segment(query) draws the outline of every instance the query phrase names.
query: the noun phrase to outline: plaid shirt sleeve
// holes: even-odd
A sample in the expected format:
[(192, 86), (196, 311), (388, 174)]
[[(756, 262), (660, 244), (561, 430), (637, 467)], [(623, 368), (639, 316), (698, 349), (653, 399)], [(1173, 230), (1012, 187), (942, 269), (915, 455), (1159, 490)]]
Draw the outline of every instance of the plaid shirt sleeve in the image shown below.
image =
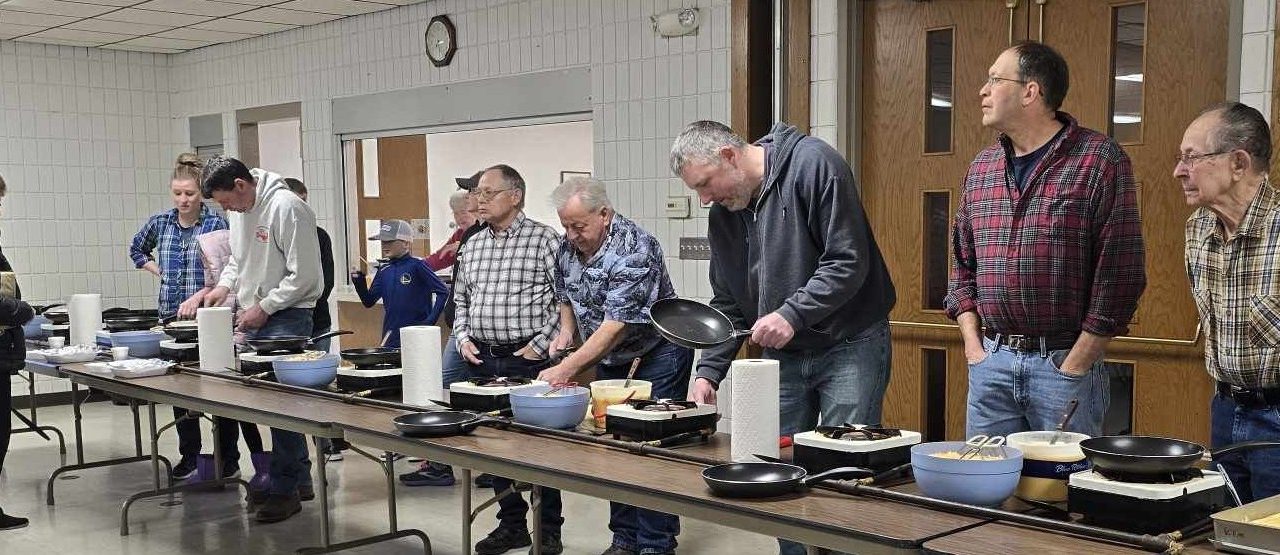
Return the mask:
[(468, 317), (469, 297), (469, 283), (466, 260), (468, 255), (464, 245), (460, 247), (454, 270), (453, 297), (455, 308), (454, 312), (453, 331), (460, 350), (461, 344), (470, 340), (470, 330)]
[[(548, 227), (546, 233), (541, 240), (542, 263), (543, 269), (547, 276), (549, 283), (556, 284), (559, 274), (557, 267), (557, 254), (562, 238)], [(558, 317), (549, 320), (533, 338), (529, 344), (537, 354), (544, 358), (548, 357), (549, 345), (553, 337), (559, 332), (560, 321)]]
[(158, 225), (160, 221), (160, 215), (152, 215), (133, 238), (129, 250), (129, 254), (136, 268), (140, 268), (150, 261), (154, 260), (153, 254), (158, 242)]
[(956, 319), (960, 314), (977, 310), (976, 255), (972, 229), (969, 224), (969, 204), (962, 201), (953, 222), (952, 243), (952, 264), (948, 293), (944, 301), (946, 312), (951, 319)]
[(1135, 311), (1146, 284), (1144, 248), (1137, 206), (1136, 193), (1130, 159), (1122, 155), (1116, 163), (1103, 165), (1102, 186), (1096, 188), (1094, 241), (1098, 249), (1089, 304), (1082, 325), (1084, 331), (1107, 337), (1127, 333), (1127, 325)]

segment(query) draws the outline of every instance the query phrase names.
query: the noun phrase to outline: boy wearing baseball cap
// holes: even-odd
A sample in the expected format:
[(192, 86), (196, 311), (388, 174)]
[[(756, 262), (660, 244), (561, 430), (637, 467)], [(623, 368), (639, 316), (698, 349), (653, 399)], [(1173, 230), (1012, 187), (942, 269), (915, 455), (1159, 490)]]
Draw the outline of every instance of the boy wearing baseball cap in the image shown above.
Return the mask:
[(401, 220), (383, 220), (377, 235), (372, 236), (368, 239), (381, 241), (382, 263), (370, 285), (366, 285), (365, 275), (361, 269), (353, 268), (351, 274), (352, 283), (364, 306), (372, 307), (382, 298), (384, 308), (383, 331), (386, 347), (398, 348), (400, 344), (399, 329), (406, 326), (435, 324), (447, 299), (448, 288), (420, 259), (412, 256), (410, 250), (413, 234), (412, 228), (408, 222)]

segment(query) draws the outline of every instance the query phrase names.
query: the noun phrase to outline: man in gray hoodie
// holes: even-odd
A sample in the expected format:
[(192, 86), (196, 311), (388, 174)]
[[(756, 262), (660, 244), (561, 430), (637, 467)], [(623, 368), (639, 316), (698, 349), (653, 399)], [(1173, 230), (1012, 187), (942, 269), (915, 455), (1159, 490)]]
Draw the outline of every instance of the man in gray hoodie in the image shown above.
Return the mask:
[[(780, 423), (783, 436), (814, 429), (817, 425), (880, 424), (882, 400), (889, 379), (890, 341), (887, 317), (896, 300), (894, 287), (861, 205), (850, 167), (831, 146), (780, 122), (758, 142), (750, 145), (726, 126), (709, 120), (691, 123), (672, 144), (671, 169), (704, 203), (713, 202), (707, 222), (711, 251), (710, 276), (713, 292), (711, 304), (729, 317), (737, 329), (752, 329), (751, 341), (765, 348), (764, 358), (780, 360)], [(739, 339), (704, 350), (697, 365), (692, 400), (715, 403), (715, 391), (742, 344)], [(801, 545), (782, 541), (782, 553), (804, 553)]]
[[(230, 292), (235, 291), (242, 310), (237, 316), (237, 328), (251, 338), (278, 335), (309, 336), (313, 328), (313, 309), (323, 290), (320, 253), (315, 214), (305, 202), (290, 190), (281, 176), (261, 169), (249, 169), (238, 159), (221, 156), (209, 160), (202, 172), (202, 196), (215, 200), (227, 211), (230, 225), (232, 256), (222, 272), (218, 285), (205, 297), (204, 306), (220, 306)], [(251, 501), (260, 507), (255, 518), (261, 522), (275, 522), (284, 520), (301, 511), (300, 499), (314, 497), (305, 437), (298, 433), (272, 428), (271, 489), (267, 492), (250, 491)]]

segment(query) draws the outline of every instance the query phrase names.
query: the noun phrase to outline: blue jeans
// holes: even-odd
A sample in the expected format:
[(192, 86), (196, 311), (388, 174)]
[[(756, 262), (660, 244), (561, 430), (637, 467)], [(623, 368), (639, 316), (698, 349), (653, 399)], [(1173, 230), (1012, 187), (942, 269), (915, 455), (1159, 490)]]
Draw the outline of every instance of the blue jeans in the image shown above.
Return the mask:
[[(308, 444), (303, 434), (271, 427), (272, 455), (270, 472), (271, 480), (271, 494), (291, 496), (296, 495), (299, 486), (312, 484), (311, 463), (308, 456)], [(312, 330), (312, 308), (287, 308), (279, 311), (271, 315), (264, 326), (252, 333), (252, 337), (260, 337), (278, 335), (309, 335)]]
[(451, 333), (442, 351), (442, 380), (443, 384), (446, 388), (453, 383), (466, 380), (470, 377), (470, 368), (467, 362), (463, 359), (458, 350), (456, 339)]
[[(677, 545), (676, 537), (680, 534), (679, 517), (669, 514), (610, 501), (610, 514), (609, 529), (613, 532), (612, 545), (644, 554), (673, 552)], [(681, 400), (686, 398), (690, 380), (693, 354), (692, 350), (664, 341), (643, 356), (634, 378), (652, 382), (651, 398)], [(601, 365), (597, 368), (597, 379), (621, 379), (626, 377), (630, 367), (630, 362), (611, 366)]]
[[(1258, 440), (1280, 440), (1280, 404), (1262, 408), (1245, 408), (1240, 406), (1231, 398), (1215, 394), (1211, 402), (1211, 447), (1216, 449), (1235, 443)], [(1222, 464), (1244, 503), (1280, 494), (1280, 449), (1260, 449), (1214, 458), (1214, 462)]]
[[(475, 365), (465, 362), (467, 374), (461, 379), (474, 376), (494, 376), (535, 378), (540, 371), (548, 367), (548, 362), (544, 360), (534, 361), (515, 355), (503, 357), (493, 357), (484, 349), (480, 349), (481, 365)], [(558, 536), (563, 524), (561, 491), (557, 489), (542, 487), (541, 529), (544, 533)], [(513, 493), (502, 498), (499, 502), (498, 518), (500, 527), (509, 528), (527, 529), (527, 514), (529, 506), (520, 493)], [(507, 478), (496, 476), (492, 480), (492, 486), (495, 494), (499, 494), (512, 486), (514, 482)]]
[[(872, 325), (857, 335), (829, 348), (798, 351), (767, 349), (763, 353), (765, 359), (777, 359), (780, 363), (780, 434), (786, 436), (813, 429), (818, 425), (834, 425), (852, 424), (881, 425), (882, 401), (890, 376), (891, 342), (888, 320)], [(781, 555), (804, 555), (807, 546), (787, 540), (778, 539)]]
[(983, 337), (984, 350), (989, 353), (985, 359), (969, 366), (966, 424), (966, 438), (981, 434), (1006, 436), (1015, 432), (1053, 430), (1058, 425), (1069, 402), (1074, 398), (1079, 400), (1078, 408), (1066, 429), (1095, 437), (1101, 435), (1103, 418), (1109, 401), (1109, 371), (1100, 360), (1082, 377), (1065, 374), (1058, 367), (1069, 353), (1069, 349), (1049, 351), (1047, 358), (1038, 352), (1023, 352), (1011, 350), (1004, 346), (996, 348), (993, 341)]

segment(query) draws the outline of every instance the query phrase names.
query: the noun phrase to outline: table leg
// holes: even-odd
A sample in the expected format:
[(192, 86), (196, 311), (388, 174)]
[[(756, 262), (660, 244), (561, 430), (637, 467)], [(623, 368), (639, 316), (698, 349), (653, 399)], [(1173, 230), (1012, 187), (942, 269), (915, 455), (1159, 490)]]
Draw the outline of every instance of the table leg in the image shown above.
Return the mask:
[(462, 518), (461, 527), (463, 555), (471, 555), (472, 551), (472, 526), (474, 519), (472, 512), (472, 471), (468, 468), (461, 468), (461, 480), (463, 485), (462, 504)]
[(77, 464), (84, 464), (83, 440), (82, 427), (82, 416), (81, 405), (85, 399), (80, 398), (78, 384), (73, 381), (72, 386), (73, 415), (76, 444), (76, 454)]
[(318, 492), (321, 510), (321, 544), (323, 548), (329, 548), (331, 545), (331, 535), (329, 527), (329, 517), (327, 475), (326, 469), (327, 465), (327, 459), (318, 442), (313, 442), (315, 448), (318, 472), (318, 478), (316, 478), (316, 482), (319, 487)]
[(541, 547), (541, 543), (543, 532), (541, 527), (542, 499), (542, 486), (533, 483), (530, 493), (530, 500), (532, 527), (532, 547), (530, 551), (531, 555), (541, 555), (542, 551)]
[[(391, 532), (348, 541), (336, 543), (331, 543), (323, 547), (304, 548), (297, 550), (298, 554), (315, 555), (325, 553), (330, 553), (367, 545), (409, 537), (418, 537), (423, 543), (424, 555), (431, 555), (432, 551), (430, 541), (427, 535), (420, 530), (414, 529), (397, 530), (397, 517), (396, 500), (394, 486), (394, 454), (386, 451), (381, 459), (352, 445), (350, 449), (354, 452), (379, 464), (387, 479), (389, 503), (388, 510)], [(324, 453), (319, 453), (322, 458)]]

